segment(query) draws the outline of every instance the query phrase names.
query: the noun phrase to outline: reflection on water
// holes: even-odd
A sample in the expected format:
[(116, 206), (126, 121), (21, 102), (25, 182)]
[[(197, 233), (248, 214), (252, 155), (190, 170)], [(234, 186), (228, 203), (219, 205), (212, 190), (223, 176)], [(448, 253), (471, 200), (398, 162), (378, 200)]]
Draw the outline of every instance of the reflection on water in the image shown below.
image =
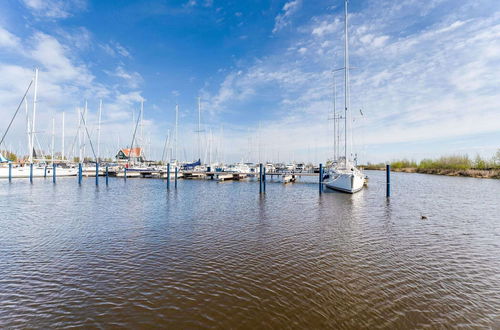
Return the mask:
[(498, 327), (500, 320), (500, 223), (500, 181), (394, 173), (391, 200), (385, 200), (384, 172), (370, 172), (370, 186), (358, 194), (350, 195), (330, 192), (319, 195), (316, 183), (285, 185), (268, 181), (266, 196), (259, 196), (256, 182), (236, 182), (180, 181), (178, 190), (167, 191), (165, 182), (157, 180), (110, 180), (110, 185), (95, 187), (91, 178), (79, 187), (74, 178), (60, 179), (55, 186), (48, 180), (0, 182), (0, 327), (116, 326), (139, 327), (160, 325), (184, 328), (204, 326), (233, 327), (340, 327), (349, 328), (449, 326)]

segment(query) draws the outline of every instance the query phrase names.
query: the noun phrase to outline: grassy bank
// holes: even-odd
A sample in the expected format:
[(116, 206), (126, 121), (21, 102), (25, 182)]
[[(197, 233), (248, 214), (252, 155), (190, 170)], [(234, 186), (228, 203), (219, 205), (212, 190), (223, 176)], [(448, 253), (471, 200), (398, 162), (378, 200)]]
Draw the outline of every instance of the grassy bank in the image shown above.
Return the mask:
[[(397, 172), (418, 173), (432, 174), (454, 176), (459, 176), (481, 178), (489, 178), (500, 179), (500, 148), (494, 157), (487, 159), (483, 158), (478, 155), (473, 160), (466, 155), (444, 156), (437, 159), (424, 159), (419, 162), (412, 160), (403, 159), (390, 162), (392, 170)], [(369, 170), (385, 170), (385, 164), (382, 163), (376, 164), (369, 163), (360, 167)]]

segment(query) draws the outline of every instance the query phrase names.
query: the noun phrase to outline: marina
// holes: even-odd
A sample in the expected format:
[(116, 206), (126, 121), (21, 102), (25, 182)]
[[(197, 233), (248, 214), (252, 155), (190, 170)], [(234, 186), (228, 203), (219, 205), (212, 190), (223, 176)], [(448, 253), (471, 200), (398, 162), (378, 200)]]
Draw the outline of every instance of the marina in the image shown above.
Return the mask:
[(384, 198), (385, 173), (377, 171), (367, 171), (371, 184), (355, 195), (333, 192), (318, 194), (315, 177), (304, 177), (305, 184), (267, 184), (267, 194), (258, 194), (258, 181), (218, 183), (214, 180), (179, 180), (177, 189), (166, 190), (166, 181), (110, 178), (108, 185), (95, 186), (93, 178), (84, 178), (81, 186), (76, 185), (74, 177), (60, 178), (55, 185), (49, 179), (37, 179), (33, 185), (27, 179), (0, 182), (0, 197), (2, 201), (0, 260), (0, 324), (4, 327), (53, 327), (59, 325), (82, 327), (109, 326), (147, 327), (161, 324), (174, 327), (288, 327), (362, 327), (365, 323), (377, 328), (420, 327), (454, 324), (470, 324), (480, 328), (493, 326), (498, 319), (498, 275), (499, 203), (500, 186), (493, 180), (400, 173), (392, 173), (392, 198)]
[(0, 329), (207, 329), (500, 329), (500, 133), (498, 79), (493, 73), (500, 70), (499, 23), (500, 4), (493, 0), (432, 1), (348, 0), (308, 1), (303, 0), (243, 1), (186, 0), (174, 1), (21, 0), (0, 2), (0, 300)]

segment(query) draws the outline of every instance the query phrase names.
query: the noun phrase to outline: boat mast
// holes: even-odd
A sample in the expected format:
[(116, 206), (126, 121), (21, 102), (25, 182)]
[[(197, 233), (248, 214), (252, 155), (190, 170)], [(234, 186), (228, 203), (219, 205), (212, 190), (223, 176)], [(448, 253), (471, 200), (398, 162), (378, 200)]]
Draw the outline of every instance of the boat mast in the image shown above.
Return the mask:
[(78, 139), (79, 159), (79, 163), (81, 163), (83, 162), (82, 157), (82, 141), (81, 122), (81, 109), (79, 106), (77, 109), (78, 123), (78, 127), (77, 131)]
[(52, 129), (51, 146), (51, 159), (53, 165), (54, 163), (54, 151), (55, 133), (55, 120), (56, 119), (52, 118)]
[(174, 135), (175, 140), (174, 144), (175, 152), (174, 151), (175, 161), (177, 164), (178, 160), (178, 120), (179, 108), (178, 104), (176, 104), (175, 121), (175, 137)]
[(348, 153), (347, 142), (348, 141), (347, 128), (348, 121), (347, 120), (347, 114), (349, 103), (349, 93), (348, 89), (349, 77), (348, 41), (348, 33), (347, 29), (348, 23), (348, 13), (347, 15), (348, 0), (345, 0), (345, 6), (344, 11), (345, 17), (344, 24), (345, 34), (344, 65), (344, 101), (345, 105), (344, 120), (344, 130), (345, 136), (344, 140), (345, 144), (344, 148), (345, 166), (347, 169), (347, 157)]
[(26, 129), (29, 155), (31, 155), (32, 148), (31, 147), (31, 139), (30, 126), (29, 115), (28, 102), (26, 97), (24, 100), (25, 105), (26, 123)]
[(64, 160), (65, 148), (65, 112), (63, 112), (62, 115), (62, 132), (61, 149), (61, 160)]
[(98, 126), (97, 131), (98, 129), (97, 144), (97, 163), (101, 162), (100, 161), (100, 144), (101, 126), (101, 122), (102, 104), (102, 99), (100, 99), (99, 105), (98, 122)]
[(200, 137), (201, 131), (201, 99), (202, 98), (198, 97), (198, 131), (197, 129), (198, 137), (198, 156), (201, 161), (201, 135)]
[(337, 136), (337, 124), (336, 105), (336, 85), (335, 72), (333, 72), (333, 121), (334, 141), (334, 162), (337, 161), (337, 145), (338, 141)]
[[(84, 116), (83, 121), (84, 128), (85, 130), (86, 128), (87, 118), (88, 104), (87, 100), (85, 100)], [(82, 158), (83, 156), (83, 161), (84, 163), (86, 144), (86, 140), (87, 140), (84, 129), (82, 130), (83, 149), (83, 153)]]
[(33, 161), (34, 142), (35, 134), (35, 126), (36, 108), (37, 102), (38, 82), (38, 68), (35, 68), (35, 84), (34, 89), (33, 110), (32, 120), (31, 131), (31, 147), (29, 160), (31, 164)]
[(143, 127), (143, 106), (144, 102), (142, 98), (141, 100), (141, 104), (140, 117), (140, 141), (139, 145), (142, 153), (144, 152), (143, 148), (145, 144), (144, 142)]

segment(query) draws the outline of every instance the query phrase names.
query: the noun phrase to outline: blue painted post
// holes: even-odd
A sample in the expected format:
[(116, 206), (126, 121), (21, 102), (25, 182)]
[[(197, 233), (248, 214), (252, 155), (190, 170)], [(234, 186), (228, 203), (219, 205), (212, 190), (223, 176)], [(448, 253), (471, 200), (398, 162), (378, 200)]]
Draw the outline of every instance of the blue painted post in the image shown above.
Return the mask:
[(321, 194), (323, 190), (323, 166), (320, 162), (319, 167), (319, 193)]
[(267, 168), (263, 167), (263, 192), (266, 193), (266, 169)]
[(175, 183), (175, 188), (177, 188), (178, 174), (178, 169), (176, 165), (175, 170), (175, 178), (174, 185)]
[(53, 174), (52, 172), (53, 179), (53, 183), (56, 183), (56, 165), (57, 164), (53, 163)]
[(106, 185), (108, 185), (109, 181), (109, 167), (110, 166), (106, 165), (105, 170), (105, 177)]
[(78, 172), (78, 182), (80, 186), (82, 182), (82, 165), (83, 164), (79, 163)]
[(259, 165), (259, 193), (262, 193), (263, 191), (263, 167), (261, 162)]
[(96, 174), (95, 183), (97, 187), (99, 184), (99, 165), (96, 161), (96, 167), (95, 176)]
[(170, 163), (168, 163), (167, 166), (167, 189), (170, 189)]
[(30, 163), (30, 183), (33, 183), (33, 163)]
[(9, 162), (9, 170), (8, 174), (9, 182), (11, 182), (12, 176), (12, 163)]
[(390, 191), (390, 178), (391, 166), (392, 165), (388, 164), (386, 166), (386, 197), (390, 197), (391, 192)]
[(124, 179), (126, 182), (127, 176), (127, 169), (125, 166), (124, 171)]
[(44, 178), (46, 178), (47, 174), (47, 167), (45, 164), (44, 171)]

